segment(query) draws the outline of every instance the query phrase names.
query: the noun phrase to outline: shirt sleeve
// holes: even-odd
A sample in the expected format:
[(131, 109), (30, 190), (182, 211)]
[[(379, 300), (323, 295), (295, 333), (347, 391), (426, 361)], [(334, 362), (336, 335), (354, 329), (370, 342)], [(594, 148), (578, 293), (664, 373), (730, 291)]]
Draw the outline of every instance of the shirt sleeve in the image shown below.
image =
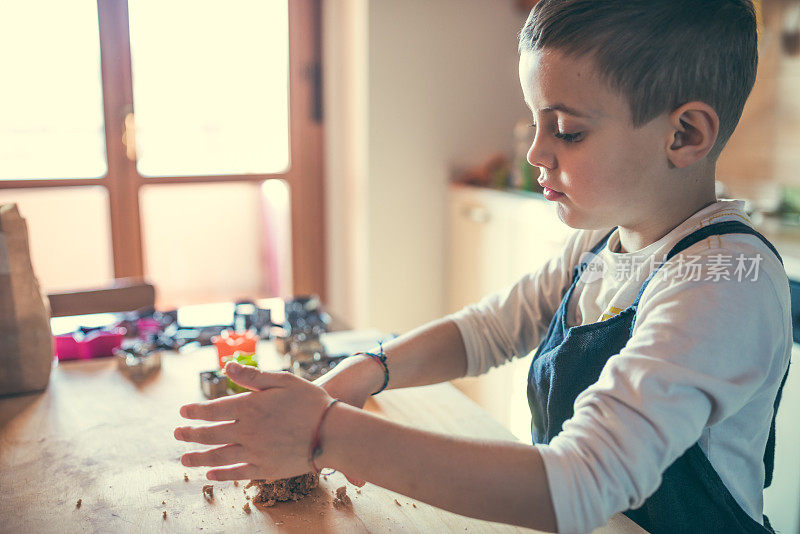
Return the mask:
[(594, 238), (599, 239), (604, 233), (579, 231), (572, 234), (559, 255), (551, 259), (537, 271), (524, 277), (506, 289), (488, 296), (476, 304), (470, 305), (447, 317), (455, 322), (463, 339), (467, 356), (467, 376), (477, 376), (509, 360), (526, 354), (538, 346), (571, 280), (572, 268), (576, 264), (583, 249), (590, 249)]
[[(588, 532), (606, 523), (612, 514), (640, 506), (659, 487), (664, 470), (699, 439), (704, 428), (721, 421), (742, 409), (745, 404), (761, 399), (763, 421), (771, 420), (773, 399), (786, 367), (790, 346), (788, 283), (779, 263), (775, 259), (771, 275), (763, 271), (757, 280), (680, 281), (674, 266), (665, 265), (651, 281), (640, 302), (633, 334), (627, 345), (606, 363), (598, 381), (579, 395), (574, 404), (574, 415), (549, 445), (537, 446), (543, 458), (560, 532)], [(706, 250), (702, 255), (720, 253)]]

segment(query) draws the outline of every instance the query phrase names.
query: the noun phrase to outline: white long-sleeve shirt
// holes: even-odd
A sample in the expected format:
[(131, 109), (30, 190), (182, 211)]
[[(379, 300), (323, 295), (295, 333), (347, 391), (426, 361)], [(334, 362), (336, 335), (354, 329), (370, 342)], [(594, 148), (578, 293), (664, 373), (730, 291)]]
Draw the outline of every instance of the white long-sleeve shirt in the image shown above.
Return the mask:
[[(587, 532), (605, 523), (614, 513), (638, 507), (659, 487), (664, 470), (697, 441), (737, 503), (755, 520), (762, 523), (763, 454), (772, 418), (774, 398), (789, 361), (792, 343), (788, 278), (779, 260), (758, 237), (746, 234), (728, 234), (699, 241), (663, 266), (653, 278), (641, 298), (631, 339), (619, 353), (609, 359), (597, 381), (576, 398), (573, 415), (548, 445), (536, 445), (542, 455), (560, 532)], [(506, 289), (450, 316), (459, 328), (466, 347), (468, 361), (467, 374), (473, 376), (534, 350), (544, 338), (550, 321), (570, 283), (573, 267), (611, 229), (574, 232), (560, 255)], [(743, 209), (743, 201), (723, 200), (704, 208), (655, 243), (632, 253), (619, 253), (618, 231), (611, 234), (607, 246), (595, 257), (577, 285), (567, 308), (567, 325), (574, 326), (607, 319), (631, 305), (647, 276), (681, 238), (708, 224), (736, 219), (752, 226)]]

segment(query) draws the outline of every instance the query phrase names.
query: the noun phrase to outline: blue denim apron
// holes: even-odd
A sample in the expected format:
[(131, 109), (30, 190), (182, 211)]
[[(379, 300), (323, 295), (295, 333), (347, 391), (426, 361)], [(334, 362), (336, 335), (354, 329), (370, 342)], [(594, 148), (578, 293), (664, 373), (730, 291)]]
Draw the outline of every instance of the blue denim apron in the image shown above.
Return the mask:
[[(563, 423), (573, 415), (574, 402), (580, 393), (597, 381), (608, 360), (621, 351), (631, 337), (640, 298), (658, 268), (653, 271), (644, 283), (631, 306), (608, 320), (590, 324), (568, 327), (566, 321), (567, 306), (582, 272), (586, 269), (587, 262), (583, 262), (574, 269), (572, 282), (549, 326), (546, 336), (535, 354), (529, 371), (527, 395), (532, 415), (532, 439), (535, 444), (547, 443), (561, 431)], [(661, 485), (638, 509), (625, 511), (626, 515), (651, 533), (681, 533), (740, 532), (755, 533), (774, 532), (765, 517), (765, 527), (753, 520), (736, 502), (696, 442), (664, 472)], [(690, 246), (712, 235), (743, 233), (755, 235), (763, 241), (782, 262), (780, 256), (769, 241), (750, 227), (740, 222), (730, 221), (708, 225), (681, 239), (666, 256), (667, 261)], [(787, 374), (784, 376), (775, 401), (769, 437), (764, 455), (765, 488), (771, 483), (774, 460), (775, 415)], [(610, 232), (590, 251), (596, 255), (606, 245)]]

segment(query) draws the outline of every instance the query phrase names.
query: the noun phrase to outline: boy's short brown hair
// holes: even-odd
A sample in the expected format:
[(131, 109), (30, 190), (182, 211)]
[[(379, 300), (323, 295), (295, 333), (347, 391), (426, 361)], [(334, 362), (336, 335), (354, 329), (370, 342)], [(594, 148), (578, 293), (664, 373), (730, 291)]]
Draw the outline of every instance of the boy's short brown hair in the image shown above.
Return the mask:
[(628, 99), (634, 126), (639, 127), (665, 112), (669, 112), (690, 101), (702, 101), (714, 108), (720, 119), (719, 136), (709, 156), (715, 160), (735, 129), (755, 80), (758, 60), (756, 14), (751, 0), (541, 0), (532, 10), (519, 36), (519, 53), (551, 48), (574, 57), (591, 56), (600, 74), (610, 86)]

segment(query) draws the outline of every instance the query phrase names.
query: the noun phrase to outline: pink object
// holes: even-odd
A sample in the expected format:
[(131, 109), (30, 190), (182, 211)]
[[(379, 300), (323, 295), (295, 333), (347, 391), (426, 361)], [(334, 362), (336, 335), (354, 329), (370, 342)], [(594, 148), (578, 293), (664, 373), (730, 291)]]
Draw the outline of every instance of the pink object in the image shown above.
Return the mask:
[(84, 359), (113, 356), (113, 350), (121, 346), (126, 330), (123, 328), (115, 328), (107, 331), (95, 331), (88, 334), (81, 339), (77, 339), (75, 335), (69, 334), (54, 336), (55, 344), (55, 351), (56, 355), (60, 361)]
[(148, 334), (158, 334), (161, 330), (161, 326), (160, 322), (153, 319), (138, 319), (136, 322), (136, 326), (138, 333), (138, 338), (146, 339)]
[(80, 359), (80, 347), (73, 334), (63, 334), (61, 335), (54, 336), (54, 352), (60, 361)]

